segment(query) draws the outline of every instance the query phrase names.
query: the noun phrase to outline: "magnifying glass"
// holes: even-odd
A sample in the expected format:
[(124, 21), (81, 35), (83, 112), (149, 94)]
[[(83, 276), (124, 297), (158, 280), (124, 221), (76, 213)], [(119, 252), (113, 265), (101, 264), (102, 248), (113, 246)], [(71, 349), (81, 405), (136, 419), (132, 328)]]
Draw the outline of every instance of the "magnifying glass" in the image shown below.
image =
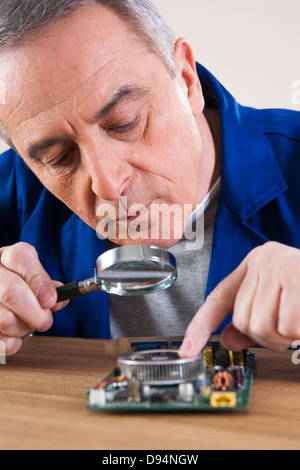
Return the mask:
[(131, 246), (123, 246), (111, 249), (104, 253), (96, 260), (94, 277), (86, 280), (73, 282), (57, 288), (58, 297), (57, 302), (78, 297), (86, 293), (99, 290), (112, 294), (123, 296), (130, 295), (141, 295), (158, 291), (168, 288), (174, 282), (177, 277), (176, 261), (174, 256), (167, 250), (158, 247), (145, 245), (133, 245)]

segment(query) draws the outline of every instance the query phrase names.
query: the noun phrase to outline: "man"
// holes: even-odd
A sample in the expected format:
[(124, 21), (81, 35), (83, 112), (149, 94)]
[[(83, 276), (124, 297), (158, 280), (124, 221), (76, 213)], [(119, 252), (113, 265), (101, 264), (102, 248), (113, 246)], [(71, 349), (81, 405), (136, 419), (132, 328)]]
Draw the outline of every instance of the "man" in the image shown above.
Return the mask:
[[(275, 351), (287, 348), (300, 334), (298, 281), (300, 277), (300, 222), (298, 170), (300, 147), (300, 118), (298, 113), (286, 111), (259, 111), (241, 107), (210, 73), (196, 63), (190, 46), (183, 38), (176, 41), (151, 4), (145, 0), (10, 1), (0, 5), (0, 79), (6, 88), (6, 100), (0, 107), (2, 135), (13, 149), (1, 157), (1, 199), (0, 340), (5, 343), (8, 354), (16, 353), (25, 337), (33, 332), (57, 335), (107, 337), (134, 332), (159, 333), (165, 324), (168, 333), (187, 328), (180, 354), (188, 356), (198, 353), (214, 331), (222, 331), (223, 344), (235, 350), (258, 343)], [(141, 302), (131, 299), (129, 304), (99, 292), (56, 306), (58, 284), (88, 277), (97, 256), (112, 245), (137, 243), (134, 239), (120, 237), (122, 223), (128, 226), (134, 220), (142, 230), (138, 242), (170, 248), (181, 258), (180, 280), (162, 301), (162, 293), (152, 294)], [(195, 209), (209, 194), (212, 199), (205, 214), (209, 236), (204, 252), (184, 250), (181, 239), (189, 214), (185, 215), (175, 225), (166, 240), (164, 225), (158, 228), (159, 237), (151, 238), (151, 215), (155, 204)], [(105, 236), (102, 207), (107, 204), (115, 209), (117, 231), (106, 242), (96, 236), (95, 229)], [(120, 213), (120, 201), (126, 198), (130, 210), (124, 220)]]

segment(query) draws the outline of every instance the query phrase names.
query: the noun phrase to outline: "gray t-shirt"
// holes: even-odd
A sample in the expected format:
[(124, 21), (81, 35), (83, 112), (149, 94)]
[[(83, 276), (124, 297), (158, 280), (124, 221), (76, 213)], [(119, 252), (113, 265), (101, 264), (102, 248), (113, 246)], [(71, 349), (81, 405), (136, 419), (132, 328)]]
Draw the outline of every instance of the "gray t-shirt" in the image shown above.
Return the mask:
[[(177, 278), (173, 285), (166, 290), (142, 296), (132, 297), (122, 297), (114, 295), (109, 296), (111, 337), (115, 339), (119, 337), (156, 336), (180, 336), (184, 335), (186, 328), (204, 301), (210, 262), (215, 220), (218, 203), (219, 182), (215, 187), (205, 211), (199, 216), (203, 218), (202, 227), (202, 233), (204, 228), (203, 246), (196, 249), (195, 241), (182, 239), (170, 249), (176, 259), (178, 274)], [(116, 246), (107, 240), (107, 249)], [(195, 244), (188, 247), (189, 242)], [(201, 222), (199, 225), (201, 230)]]

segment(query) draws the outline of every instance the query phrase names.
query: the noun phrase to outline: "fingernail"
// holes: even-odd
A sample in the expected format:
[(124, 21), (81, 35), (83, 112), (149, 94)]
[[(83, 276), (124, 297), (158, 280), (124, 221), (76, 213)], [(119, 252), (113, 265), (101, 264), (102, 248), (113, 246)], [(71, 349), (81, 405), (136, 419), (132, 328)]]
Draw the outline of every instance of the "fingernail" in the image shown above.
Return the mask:
[(45, 308), (51, 305), (53, 302), (54, 297), (52, 291), (48, 288), (41, 288), (38, 292), (37, 294), (37, 298), (41, 306)]

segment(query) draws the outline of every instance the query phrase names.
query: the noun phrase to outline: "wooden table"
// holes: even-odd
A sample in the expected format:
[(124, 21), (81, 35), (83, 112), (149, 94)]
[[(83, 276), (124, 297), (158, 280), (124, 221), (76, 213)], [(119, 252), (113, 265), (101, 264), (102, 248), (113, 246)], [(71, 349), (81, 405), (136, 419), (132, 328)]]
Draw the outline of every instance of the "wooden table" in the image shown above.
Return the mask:
[(105, 342), (98, 340), (31, 337), (24, 341), (21, 351), (14, 356), (6, 359), (6, 365), (0, 365), (0, 449), (81, 449), (114, 450), (187, 450), (218, 449), (300, 449), (300, 366), (292, 363), (292, 350), (277, 355), (262, 349), (256, 350), (256, 369), (250, 410), (246, 412), (221, 414), (167, 413), (110, 414), (86, 409), (85, 393), (110, 372), (115, 364), (115, 359), (104, 355)]

